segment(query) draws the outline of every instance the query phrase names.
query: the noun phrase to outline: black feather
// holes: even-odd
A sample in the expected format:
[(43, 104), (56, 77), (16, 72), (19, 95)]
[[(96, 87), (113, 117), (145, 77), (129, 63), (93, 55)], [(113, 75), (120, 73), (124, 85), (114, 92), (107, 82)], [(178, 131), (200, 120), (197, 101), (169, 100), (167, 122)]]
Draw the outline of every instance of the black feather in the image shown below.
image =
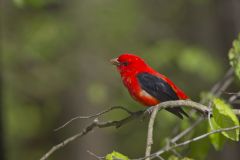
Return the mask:
[[(145, 90), (147, 93), (156, 98), (161, 102), (163, 102), (171, 100), (177, 100), (179, 99), (177, 95), (170, 85), (167, 83), (162, 79), (146, 72), (142, 72), (144, 73), (139, 73), (137, 76), (138, 81), (143, 90)], [(166, 110), (174, 114), (180, 118), (183, 119), (183, 115), (185, 115), (187, 117), (189, 117), (186, 112), (185, 112), (180, 108), (167, 108)]]

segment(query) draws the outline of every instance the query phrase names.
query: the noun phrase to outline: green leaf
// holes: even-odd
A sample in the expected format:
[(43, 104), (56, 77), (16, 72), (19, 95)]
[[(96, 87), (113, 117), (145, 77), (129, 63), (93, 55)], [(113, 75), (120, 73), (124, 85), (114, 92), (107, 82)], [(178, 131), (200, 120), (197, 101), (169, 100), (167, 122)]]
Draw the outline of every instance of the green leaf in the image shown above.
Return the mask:
[(186, 157), (185, 157), (180, 160), (194, 160), (194, 159)]
[[(211, 134), (209, 137), (212, 144), (216, 150), (219, 150), (223, 148), (226, 138), (220, 133), (215, 133), (217, 134)], [(210, 119), (213, 129), (215, 130), (219, 128), (214, 119), (213, 117), (211, 120)], [(213, 131), (212, 130), (211, 126), (209, 124), (209, 132)]]
[[(196, 142), (198, 143), (191, 143), (189, 146), (188, 156), (189, 156), (197, 160), (203, 160), (207, 159), (207, 156), (209, 152), (211, 145), (209, 142), (209, 139), (205, 138), (207, 139), (201, 139), (203, 140)], [(203, 121), (197, 128), (195, 128), (193, 135), (190, 136), (193, 137), (199, 136), (200, 133), (206, 133), (208, 130), (208, 123), (207, 121)]]
[(107, 155), (105, 159), (108, 160), (128, 160), (130, 159), (126, 156), (118, 152), (114, 151), (113, 152)]
[[(230, 105), (226, 103), (222, 100), (218, 98), (215, 98), (213, 101), (213, 118), (216, 123), (216, 129), (227, 128), (235, 126), (239, 126), (239, 122), (237, 117), (233, 112)], [(239, 128), (237, 129), (232, 131), (222, 132), (223, 135), (228, 138), (234, 141), (239, 141)]]
[(194, 159), (186, 157), (182, 158), (178, 158), (178, 157), (172, 155), (172, 156), (169, 157), (168, 160), (194, 160)]
[(238, 38), (239, 39), (234, 40), (233, 43), (233, 47), (230, 49), (229, 54), (229, 58), (231, 66), (233, 67), (236, 75), (240, 80), (240, 34)]

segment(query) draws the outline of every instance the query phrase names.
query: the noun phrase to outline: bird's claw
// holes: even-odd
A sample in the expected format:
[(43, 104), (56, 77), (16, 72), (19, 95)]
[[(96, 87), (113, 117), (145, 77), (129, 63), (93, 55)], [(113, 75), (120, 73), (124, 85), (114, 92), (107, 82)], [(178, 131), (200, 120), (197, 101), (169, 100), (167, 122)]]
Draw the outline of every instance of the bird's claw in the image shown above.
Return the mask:
[(143, 119), (144, 119), (148, 116), (152, 114), (154, 107), (150, 107), (146, 109), (143, 115)]
[(145, 112), (149, 113), (150, 114), (153, 112), (154, 108), (154, 106), (150, 106), (152, 107), (147, 108)]

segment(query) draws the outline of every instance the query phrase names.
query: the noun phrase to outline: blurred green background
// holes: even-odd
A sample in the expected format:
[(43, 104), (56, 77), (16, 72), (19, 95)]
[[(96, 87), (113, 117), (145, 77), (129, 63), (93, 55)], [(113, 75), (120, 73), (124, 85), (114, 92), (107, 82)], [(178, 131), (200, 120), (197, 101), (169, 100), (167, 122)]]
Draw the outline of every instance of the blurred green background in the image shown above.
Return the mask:
[[(110, 65), (109, 60), (124, 52), (135, 53), (143, 58), (158, 71), (168, 76), (194, 100), (199, 101), (201, 92), (209, 90), (224, 74), (229, 67), (227, 54), (232, 42), (240, 30), (240, 0), (234, 0), (117, 0), (2, 0), (0, 6), (1, 25), (0, 76), (0, 113), (1, 117), (0, 134), (0, 160), (26, 160), (39, 159), (51, 146), (80, 131), (91, 120), (80, 120), (57, 132), (52, 131), (71, 118), (78, 115), (87, 115), (101, 111), (113, 105), (127, 106), (132, 110), (142, 109), (140, 105), (133, 101), (122, 84), (119, 76), (114, 67)], [(99, 155), (105, 155), (115, 150), (133, 158), (144, 155), (147, 121), (133, 121), (120, 128), (99, 129), (56, 152), (50, 159), (64, 160), (69, 159), (94, 159), (85, 151), (89, 150)], [(198, 159), (225, 159), (238, 160), (240, 156), (239, 149), (240, 145), (235, 143), (227, 144), (221, 152), (215, 152), (208, 139), (195, 143), (185, 150), (183, 155)], [(155, 134), (154, 151), (165, 143), (166, 136), (177, 134), (173, 130), (177, 124), (183, 128), (188, 124), (188, 120), (181, 121), (163, 110), (158, 117)], [(127, 115), (121, 112), (117, 111), (105, 116), (102, 120), (117, 119)], [(200, 127), (196, 134), (202, 131)]]

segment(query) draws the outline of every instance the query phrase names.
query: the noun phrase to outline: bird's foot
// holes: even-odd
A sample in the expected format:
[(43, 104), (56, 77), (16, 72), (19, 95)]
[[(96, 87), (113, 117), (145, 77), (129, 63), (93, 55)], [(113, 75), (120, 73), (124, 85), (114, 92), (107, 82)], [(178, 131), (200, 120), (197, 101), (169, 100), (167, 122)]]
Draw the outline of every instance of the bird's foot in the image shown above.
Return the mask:
[(152, 107), (148, 107), (145, 112), (148, 112), (146, 113), (151, 114), (153, 111), (155, 106), (150, 106)]
[(154, 107), (155, 106), (150, 106), (152, 107), (148, 107), (145, 111), (143, 115), (143, 119), (147, 118), (146, 117), (151, 115), (153, 111)]

